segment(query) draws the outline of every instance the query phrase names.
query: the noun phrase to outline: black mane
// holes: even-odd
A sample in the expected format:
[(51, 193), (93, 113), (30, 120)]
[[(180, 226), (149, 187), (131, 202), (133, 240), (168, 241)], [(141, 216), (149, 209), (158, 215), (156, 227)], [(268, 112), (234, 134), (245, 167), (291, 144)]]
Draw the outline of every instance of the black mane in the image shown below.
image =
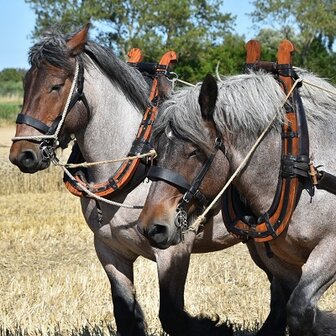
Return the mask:
[[(84, 47), (84, 51), (79, 57), (83, 60), (84, 66), (86, 57), (92, 59), (101, 70), (114, 84), (118, 86), (130, 101), (142, 111), (144, 112), (149, 103), (148, 100), (149, 90), (148, 86), (142, 76), (138, 71), (116, 57), (112, 50), (102, 46), (92, 41), (88, 41)], [(29, 52), (29, 62), (31, 66), (39, 66), (43, 63), (47, 63), (70, 72), (74, 70), (70, 60), (69, 55), (69, 51), (66, 44), (68, 37), (64, 37), (58, 30), (54, 29), (45, 33), (39, 42), (32, 46)]]

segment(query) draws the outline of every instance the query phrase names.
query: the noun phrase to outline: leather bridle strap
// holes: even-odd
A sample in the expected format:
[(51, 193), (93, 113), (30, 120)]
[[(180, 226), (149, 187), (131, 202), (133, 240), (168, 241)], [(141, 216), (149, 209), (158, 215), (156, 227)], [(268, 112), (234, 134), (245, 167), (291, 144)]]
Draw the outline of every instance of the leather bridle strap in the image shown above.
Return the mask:
[[(60, 115), (54, 120), (50, 126), (46, 124), (40, 120), (23, 113), (19, 113), (16, 120), (16, 124), (25, 124), (32, 127), (37, 130), (44, 135), (52, 135), (56, 130), (59, 123), (62, 118), (62, 115)], [(66, 114), (71, 110), (78, 101), (82, 101), (89, 114), (90, 111), (88, 103), (83, 91), (84, 83), (84, 67), (80, 59), (78, 61), (79, 63), (78, 74), (76, 86), (76, 90), (71, 99), (68, 107), (64, 114)]]
[(47, 134), (50, 128), (50, 126), (49, 126), (37, 119), (25, 114), (19, 113), (16, 120), (16, 124), (25, 124), (34, 128), (43, 134)]
[(187, 182), (183, 176), (177, 173), (172, 170), (164, 168), (159, 166), (154, 166), (154, 165), (149, 168), (149, 170), (147, 176), (150, 180), (155, 181), (163, 181), (168, 183), (169, 184), (173, 185), (179, 189), (185, 191), (190, 189), (191, 185)]
[(185, 208), (188, 203), (194, 198), (203, 206), (206, 206), (209, 202), (205, 195), (199, 190), (199, 188), (205, 176), (209, 169), (218, 150), (221, 149), (225, 155), (225, 148), (221, 139), (222, 138), (217, 137), (215, 141), (215, 151), (211, 154), (210, 154), (195, 178), (190, 185), (183, 176), (177, 173), (172, 170), (158, 166), (151, 166), (147, 174), (147, 178), (153, 181), (163, 181), (176, 187), (180, 190), (185, 192), (183, 196), (182, 201), (179, 203), (178, 208)]

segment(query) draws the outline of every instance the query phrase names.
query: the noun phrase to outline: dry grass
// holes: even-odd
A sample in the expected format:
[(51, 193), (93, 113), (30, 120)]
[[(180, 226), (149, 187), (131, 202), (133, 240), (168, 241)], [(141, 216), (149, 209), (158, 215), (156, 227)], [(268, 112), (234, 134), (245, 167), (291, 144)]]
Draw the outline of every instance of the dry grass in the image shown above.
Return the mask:
[[(4, 147), (0, 152), (0, 241), (0, 295), (1, 299), (0, 312), (0, 335), (7, 335), (4, 330), (25, 330), (30, 335), (71, 335), (102, 335), (103, 329), (109, 336), (108, 325), (113, 325), (112, 306), (108, 281), (95, 255), (92, 240), (92, 233), (84, 222), (79, 205), (79, 200), (65, 191), (60, 181), (61, 173), (54, 168), (36, 175), (23, 175), (7, 163), (8, 149)], [(265, 276), (251, 261), (244, 245), (240, 244), (228, 250), (209, 254), (192, 256), (191, 264), (186, 287), (186, 308), (192, 314), (206, 313), (211, 315), (218, 313), (222, 321), (227, 320), (244, 325), (245, 330), (264, 320), (268, 312), (269, 296), (269, 287)], [(138, 298), (145, 312), (150, 330), (155, 335), (162, 334), (158, 318), (158, 289), (156, 267), (153, 262), (140, 258), (136, 263), (135, 280)], [(321, 305), (324, 309), (336, 310), (336, 285), (324, 295)], [(0, 143), (9, 144), (0, 135)]]
[(0, 96), (0, 104), (3, 103), (13, 103), (22, 104), (23, 100), (23, 99), (22, 95), (15, 94), (17, 95), (12, 95)]

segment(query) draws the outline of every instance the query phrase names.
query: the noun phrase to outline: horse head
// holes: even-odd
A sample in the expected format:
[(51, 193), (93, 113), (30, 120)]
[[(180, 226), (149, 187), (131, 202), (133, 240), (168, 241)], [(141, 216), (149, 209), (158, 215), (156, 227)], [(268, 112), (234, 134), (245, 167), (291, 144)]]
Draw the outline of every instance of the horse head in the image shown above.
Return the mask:
[[(149, 173), (149, 177), (153, 181), (138, 223), (139, 230), (148, 238), (152, 246), (164, 248), (180, 243), (194, 217), (201, 212), (219, 190), (216, 186), (219, 179), (226, 179), (226, 174), (218, 176), (218, 169), (228, 171), (228, 162), (225, 156), (225, 150), (219, 133), (216, 128), (213, 118), (217, 96), (217, 85), (215, 79), (209, 74), (204, 81), (199, 92), (198, 103), (190, 104), (190, 109), (183, 115), (177, 110), (179, 106), (176, 102), (172, 104), (174, 96), (164, 104), (154, 131), (154, 142), (158, 154), (157, 165), (152, 167)], [(182, 123), (189, 128), (189, 136), (179, 130)]]
[(33, 46), (30, 52), (30, 59), (31, 67), (24, 78), (24, 97), (22, 110), (17, 119), (16, 133), (10, 151), (9, 157), (11, 162), (19, 167), (22, 172), (31, 173), (47, 168), (50, 163), (50, 156), (46, 150), (66, 146), (70, 139), (70, 135), (83, 126), (88, 119), (88, 108), (83, 91), (83, 73), (82, 65), (78, 65), (78, 57), (82, 52), (87, 39), (89, 24), (67, 40), (53, 38), (45, 39)]

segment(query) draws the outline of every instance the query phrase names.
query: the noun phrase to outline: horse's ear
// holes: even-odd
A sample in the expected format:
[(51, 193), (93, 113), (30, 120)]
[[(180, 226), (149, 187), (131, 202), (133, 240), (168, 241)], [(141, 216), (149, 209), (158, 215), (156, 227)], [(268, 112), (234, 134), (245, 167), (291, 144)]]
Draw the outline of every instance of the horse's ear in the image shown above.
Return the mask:
[(218, 90), (217, 83), (215, 79), (212, 75), (208, 74), (205, 78), (202, 84), (200, 92), (198, 101), (201, 109), (202, 116), (205, 121), (213, 121), (213, 115), (215, 108), (217, 98), (218, 94)]
[(83, 50), (84, 46), (88, 39), (88, 31), (90, 26), (89, 22), (88, 24), (86, 24), (84, 28), (71, 37), (67, 42), (67, 46), (70, 52), (71, 56), (76, 56), (80, 54)]
[(160, 76), (158, 76), (157, 81), (158, 94), (161, 101), (163, 101), (167, 99), (171, 96), (172, 90), (173, 90), (172, 83), (166, 76), (162, 75)]

